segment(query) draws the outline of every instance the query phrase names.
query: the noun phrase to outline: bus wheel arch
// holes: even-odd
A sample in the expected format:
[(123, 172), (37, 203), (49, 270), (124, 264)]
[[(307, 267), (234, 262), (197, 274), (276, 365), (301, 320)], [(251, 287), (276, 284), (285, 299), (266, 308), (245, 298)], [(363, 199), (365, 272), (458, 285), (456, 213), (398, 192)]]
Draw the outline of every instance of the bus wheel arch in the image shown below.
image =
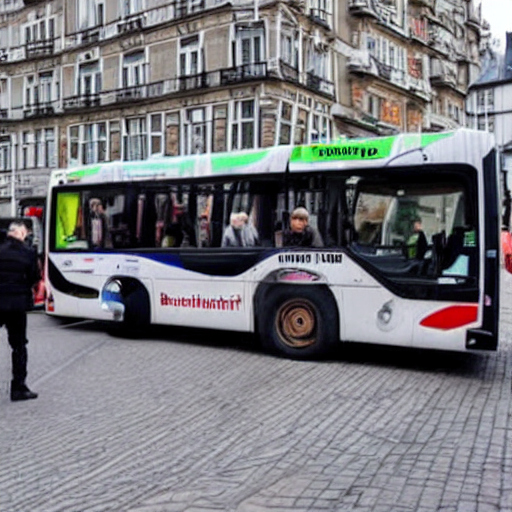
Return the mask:
[(109, 289), (109, 285), (114, 284), (114, 288), (118, 287), (118, 291), (112, 298), (124, 306), (123, 318), (122, 321), (112, 323), (110, 333), (130, 337), (136, 336), (146, 327), (150, 325), (151, 321), (151, 316), (150, 295), (145, 285), (139, 280), (133, 277), (119, 276), (112, 276), (105, 285), (102, 294), (102, 301), (104, 298), (104, 291)]
[(255, 296), (255, 325), (263, 347), (271, 352), (295, 359), (319, 358), (328, 355), (339, 342), (339, 313), (334, 296), (327, 285), (263, 284), (258, 289)]

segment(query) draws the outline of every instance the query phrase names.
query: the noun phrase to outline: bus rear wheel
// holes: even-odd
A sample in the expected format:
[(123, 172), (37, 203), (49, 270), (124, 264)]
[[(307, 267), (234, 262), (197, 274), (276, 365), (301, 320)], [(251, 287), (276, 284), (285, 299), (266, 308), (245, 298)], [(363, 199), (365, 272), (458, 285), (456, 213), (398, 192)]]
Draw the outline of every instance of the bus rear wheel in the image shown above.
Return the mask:
[(265, 312), (260, 316), (259, 330), (263, 346), (269, 350), (291, 358), (300, 359), (318, 358), (327, 355), (338, 341), (338, 322), (337, 309), (331, 294), (327, 289), (310, 286), (284, 286), (271, 290), (265, 301)]

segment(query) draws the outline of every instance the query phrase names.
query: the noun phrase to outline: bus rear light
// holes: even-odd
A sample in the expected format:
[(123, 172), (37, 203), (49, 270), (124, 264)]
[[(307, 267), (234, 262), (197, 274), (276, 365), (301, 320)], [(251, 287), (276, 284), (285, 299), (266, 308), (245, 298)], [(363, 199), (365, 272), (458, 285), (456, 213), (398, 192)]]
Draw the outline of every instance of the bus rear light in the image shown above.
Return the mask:
[(478, 310), (478, 305), (462, 305), (460, 306), (451, 306), (440, 310), (424, 318), (420, 323), (421, 326), (444, 330), (454, 329), (474, 322), (477, 320)]

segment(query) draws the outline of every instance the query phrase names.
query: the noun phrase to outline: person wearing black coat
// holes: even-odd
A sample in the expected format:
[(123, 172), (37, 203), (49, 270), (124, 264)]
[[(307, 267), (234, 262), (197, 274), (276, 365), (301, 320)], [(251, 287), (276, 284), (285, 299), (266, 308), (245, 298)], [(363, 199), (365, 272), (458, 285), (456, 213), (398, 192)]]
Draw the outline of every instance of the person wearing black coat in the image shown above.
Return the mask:
[(37, 394), (33, 392), (27, 387), (25, 382), (27, 374), (27, 350), (26, 345), (28, 341), (26, 337), (27, 317), (26, 312), (32, 308), (33, 304), (32, 288), (40, 279), (36, 253), (24, 243), (28, 233), (25, 224), (13, 222), (9, 227), (5, 242), (0, 245), (0, 327), (5, 325), (8, 333), (8, 340), (12, 350), (12, 377), (10, 396), (12, 401), (24, 400), (37, 398)]

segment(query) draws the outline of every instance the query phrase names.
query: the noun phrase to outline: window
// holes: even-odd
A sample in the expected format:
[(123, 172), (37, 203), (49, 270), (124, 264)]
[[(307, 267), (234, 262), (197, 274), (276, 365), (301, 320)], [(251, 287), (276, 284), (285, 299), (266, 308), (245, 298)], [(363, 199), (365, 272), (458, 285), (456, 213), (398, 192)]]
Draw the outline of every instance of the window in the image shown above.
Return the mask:
[(180, 112), (175, 112), (166, 114), (166, 120), (165, 155), (170, 156), (178, 156), (180, 153)]
[(369, 35), (367, 35), (366, 39), (367, 45), (367, 49), (372, 56), (377, 57), (377, 46), (375, 38)]
[(22, 134), (21, 160), (21, 169), (29, 169), (34, 167), (34, 134), (28, 131), (24, 131)]
[(105, 7), (104, 0), (78, 0), (78, 25), (81, 30), (104, 25), (105, 19)]
[(207, 152), (206, 142), (207, 138), (207, 126), (205, 120), (205, 108), (199, 108), (197, 109), (191, 109), (187, 111), (187, 121), (185, 127), (185, 142), (186, 146), (185, 150), (185, 154), (198, 154)]
[(306, 109), (298, 108), (297, 120), (295, 128), (295, 131), (293, 143), (296, 145), (307, 144), (307, 136), (309, 112)]
[(231, 149), (247, 149), (256, 147), (256, 137), (254, 109), (255, 109), (254, 100), (244, 100), (242, 101), (235, 101), (233, 105), (232, 112), (231, 133), (232, 131), (231, 144)]
[(123, 56), (122, 73), (122, 87), (124, 88), (141, 85), (146, 83), (146, 68), (147, 68), (145, 52), (143, 51), (139, 51), (125, 56)]
[(228, 107), (226, 103), (221, 105), (217, 105), (213, 107), (213, 115), (212, 138), (212, 152), (222, 152), (227, 151), (227, 115)]
[(487, 106), (492, 110), (494, 106), (494, 89), (490, 89), (486, 91)]
[(40, 98), (41, 103), (48, 103), (52, 102), (53, 97), (52, 93), (53, 83), (53, 71), (42, 73), (39, 76)]
[(235, 66), (243, 66), (244, 73), (255, 74), (261, 74), (258, 66), (254, 65), (260, 63), (264, 60), (264, 45), (263, 47), (264, 35), (263, 28), (255, 28), (237, 27), (236, 40)]
[(25, 44), (42, 41), (49, 41), (55, 39), (55, 22), (54, 18), (48, 18), (44, 19), (41, 19), (34, 23), (31, 23), (24, 26), (24, 34)]
[(162, 118), (162, 114), (158, 114), (152, 114), (150, 117), (151, 134), (150, 135), (150, 155), (163, 155), (163, 141)]
[(11, 143), (10, 136), (0, 136), (0, 170), (4, 171), (7, 170), (11, 170)]
[(125, 119), (124, 150), (124, 160), (141, 160), (147, 158), (147, 137), (146, 118), (144, 117)]
[(140, 12), (144, 12), (145, 9), (144, 4), (144, 0), (123, 0), (123, 12), (125, 16), (129, 16)]
[(292, 124), (293, 109), (293, 105), (289, 103), (282, 101), (281, 104), (280, 120), (279, 121), (278, 144), (291, 144)]
[(440, 171), (425, 171), (412, 180), (412, 175), (405, 181), (392, 176), (379, 176), (379, 182), (370, 177), (355, 177), (350, 180), (354, 202), (351, 209), (354, 213), (354, 243), (350, 248), (373, 267), (397, 283), (418, 279), (431, 279), (434, 285), (440, 276), (456, 276), (460, 279), (457, 283), (471, 285), (476, 277), (478, 271), (476, 263), (477, 256), (474, 203), (464, 185), (457, 185), (457, 177), (450, 177), (444, 168)]
[(309, 0), (310, 8), (310, 12), (311, 16), (322, 21), (330, 24), (330, 20), (332, 13), (332, 7), (331, 0)]
[(25, 107), (29, 107), (39, 103), (39, 89), (36, 81), (34, 75), (30, 75), (25, 78)]
[(200, 49), (199, 36), (197, 35), (185, 38), (180, 41), (179, 70), (180, 76), (185, 76), (196, 75), (201, 72), (200, 65)]
[(295, 33), (285, 33), (281, 35), (281, 59), (287, 64), (293, 68), (298, 70), (298, 35)]
[(82, 125), (83, 137), (82, 151), (83, 151), (82, 159), (81, 163), (88, 164), (106, 161), (107, 143), (106, 122), (93, 124)]
[(34, 167), (41, 168), (55, 168), (57, 165), (55, 137), (55, 132), (54, 128), (46, 128), (44, 129), (39, 129), (35, 131), (35, 158)]
[(98, 62), (80, 64), (78, 73), (77, 94), (78, 96), (87, 97), (97, 94), (101, 91), (102, 84), (100, 67)]
[(485, 106), (486, 95), (486, 91), (484, 90), (478, 90), (477, 95), (477, 103), (479, 107), (481, 107)]

